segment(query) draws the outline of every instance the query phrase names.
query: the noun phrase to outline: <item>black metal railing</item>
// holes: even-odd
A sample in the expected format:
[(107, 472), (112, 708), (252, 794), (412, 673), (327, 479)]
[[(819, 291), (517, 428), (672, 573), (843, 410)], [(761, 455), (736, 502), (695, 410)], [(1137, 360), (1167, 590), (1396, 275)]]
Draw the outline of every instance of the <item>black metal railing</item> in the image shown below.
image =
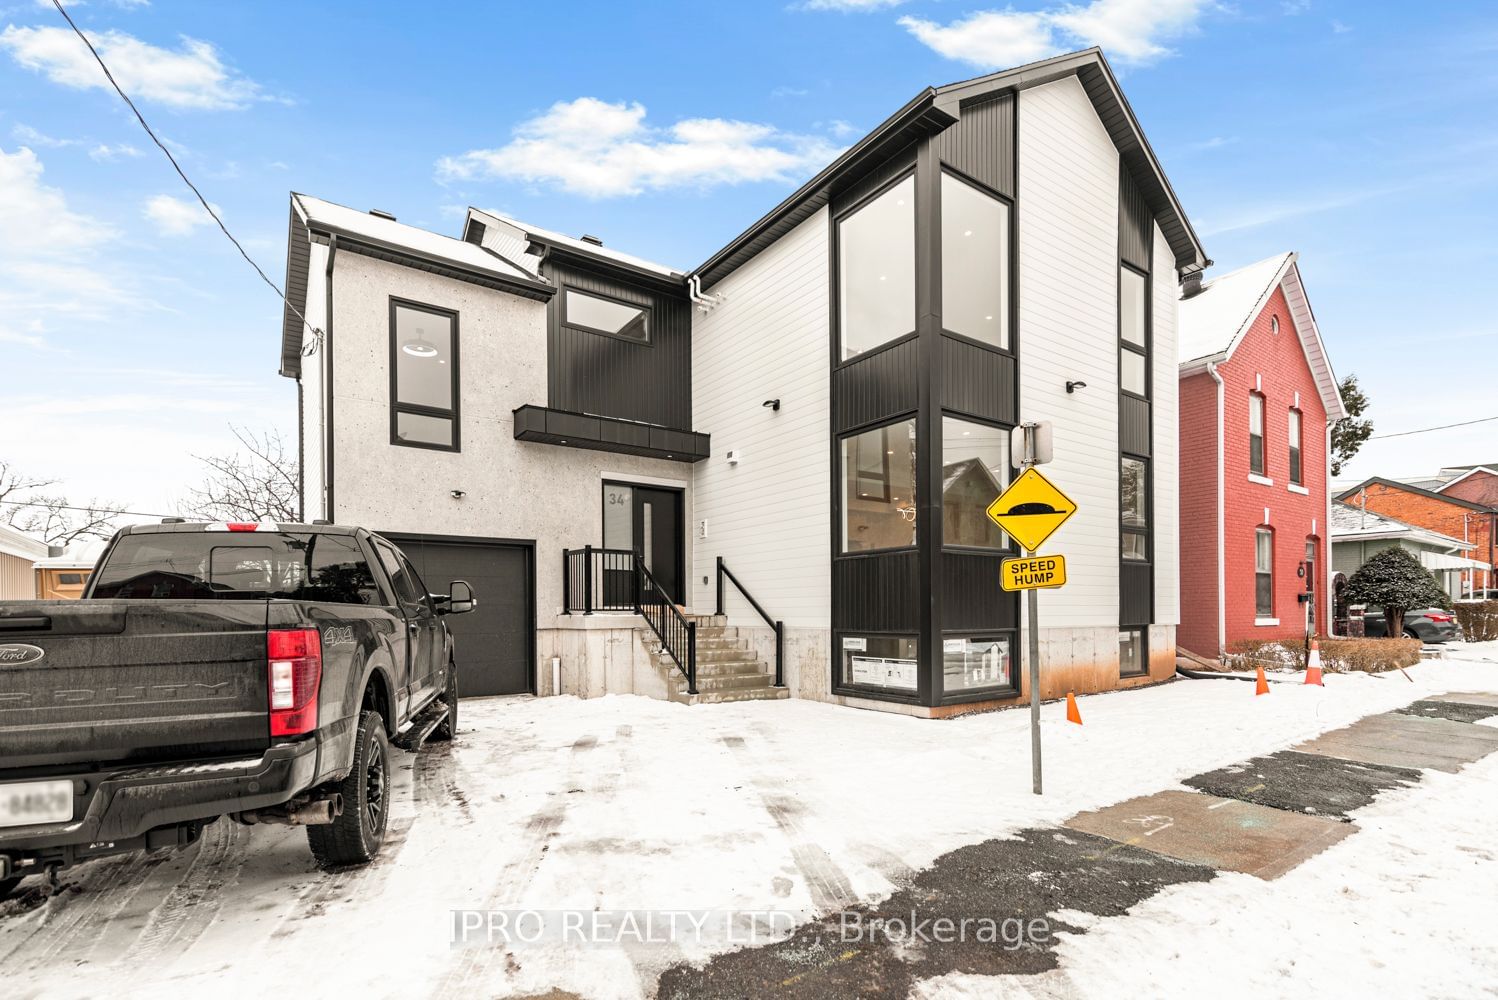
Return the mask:
[(687, 679), (689, 694), (696, 695), (696, 623), (686, 617), (660, 586), (641, 559), (636, 556), (635, 563), (638, 586), (637, 590), (638, 612), (647, 622), (660, 640), (663, 649), (677, 665)]
[(716, 616), (725, 616), (725, 580), (730, 581), (749, 604), (773, 630), (775, 637), (775, 675), (774, 686), (783, 687), (783, 661), (784, 629), (783, 622), (772, 618), (725, 565), (721, 556), (716, 559)]
[(577, 612), (590, 615), (596, 611), (635, 612), (638, 606), (638, 579), (635, 569), (636, 554), (633, 550), (601, 548), (586, 546), (582, 549), (564, 550), (563, 585), (565, 615)]

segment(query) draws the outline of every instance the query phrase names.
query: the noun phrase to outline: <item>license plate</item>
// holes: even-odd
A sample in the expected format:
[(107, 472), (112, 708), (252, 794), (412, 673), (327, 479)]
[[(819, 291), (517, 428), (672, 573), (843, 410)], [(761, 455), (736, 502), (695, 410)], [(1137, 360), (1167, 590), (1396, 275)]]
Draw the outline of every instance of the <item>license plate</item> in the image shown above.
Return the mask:
[(0, 828), (69, 821), (73, 818), (73, 781), (66, 779), (58, 780), (0, 784)]

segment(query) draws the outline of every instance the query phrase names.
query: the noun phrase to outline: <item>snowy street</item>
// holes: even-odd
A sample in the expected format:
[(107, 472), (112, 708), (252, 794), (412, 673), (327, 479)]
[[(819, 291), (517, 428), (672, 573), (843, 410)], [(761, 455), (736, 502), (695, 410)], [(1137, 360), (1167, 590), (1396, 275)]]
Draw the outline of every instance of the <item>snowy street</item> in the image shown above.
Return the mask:
[[(258, 994), (325, 982), (340, 994), (599, 997), (724, 995), (709, 961), (748, 944), (738, 958), (752, 970), (755, 951), (846, 908), (943, 898), (965, 912), (1046, 914), (1047, 941), (1018, 949), (1002, 976), (972, 974), (988, 961), (942, 957), (940, 945), (835, 956), (860, 977), (850, 981), (816, 960), (780, 982), (788, 995), (996, 996), (1200, 995), (1205, 983), (1221, 994), (1323, 995), (1377, 989), (1398, 996), (1469, 996), (1498, 981), (1498, 952), (1487, 929), (1498, 876), (1491, 818), (1498, 814), (1498, 756), (1405, 774), (1335, 827), (1336, 836), (1273, 880), (1149, 852), (1146, 841), (1112, 845), (1068, 820), (1136, 797), (1185, 792), (1184, 780), (1259, 757), (1446, 692), (1498, 692), (1498, 644), (1454, 646), (1451, 658), (1384, 675), (1327, 675), (1325, 689), (1280, 682), (1261, 698), (1250, 684), (1227, 680), (1188, 681), (1079, 699), (1084, 726), (1066, 723), (1063, 703), (1044, 706), (1045, 796), (1031, 795), (1027, 713), (1015, 710), (938, 723), (796, 700), (692, 707), (635, 697), (467, 700), (457, 743), (399, 757), (401, 781), (385, 851), (369, 869), (325, 873), (312, 866), (301, 830), (216, 824), (185, 852), (105, 859), (70, 871), (57, 898), (34, 891), (0, 905), (0, 958), (12, 997), (220, 995), (230, 963)], [(556, 941), (451, 943), (462, 912), (696, 913), (701, 923), (669, 940), (576, 946)], [(1053, 890), (996, 899), (972, 888), (992, 874)], [(1493, 720), (1444, 724), (1491, 729)]]

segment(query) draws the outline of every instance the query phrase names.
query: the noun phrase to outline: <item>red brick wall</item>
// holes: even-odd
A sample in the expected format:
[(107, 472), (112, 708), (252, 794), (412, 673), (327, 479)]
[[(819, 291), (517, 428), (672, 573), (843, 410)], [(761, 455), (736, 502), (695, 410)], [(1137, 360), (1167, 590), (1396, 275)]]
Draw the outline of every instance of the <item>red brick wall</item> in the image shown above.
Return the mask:
[[(1242, 640), (1295, 638), (1304, 635), (1304, 605), (1298, 601), (1308, 582), (1297, 575), (1310, 536), (1317, 537), (1317, 631), (1328, 632), (1328, 568), (1326, 413), (1282, 291), (1277, 288), (1230, 360), (1218, 367), (1225, 383), (1225, 582), (1226, 638), (1229, 646)], [(1274, 532), (1274, 627), (1255, 624), (1255, 529), (1265, 524), (1265, 508), (1269, 509), (1268, 525)], [(1265, 398), (1265, 473), (1274, 485), (1249, 482), (1249, 396), (1257, 387)], [(1288, 412), (1297, 403), (1302, 415), (1302, 481), (1306, 494), (1289, 489)], [(1271, 334), (1271, 321), (1278, 316), (1280, 332)]]
[(1204, 372), (1180, 380), (1179, 412), (1180, 570), (1181, 623), (1177, 631), (1177, 645), (1200, 655), (1214, 656), (1219, 646), (1217, 492), (1217, 387), (1210, 375)]
[(1439, 491), (1446, 495), (1489, 506), (1498, 506), (1498, 476), (1482, 471), (1475, 471), (1459, 482), (1451, 483), (1446, 489)]
[[(1492, 535), (1494, 515), (1480, 512), (1443, 499), (1380, 483), (1372, 483), (1364, 488), (1367, 509), (1453, 538), (1470, 540), (1472, 547), (1467, 553), (1470, 558), (1493, 563)], [(1358, 494), (1354, 493), (1345, 500), (1356, 507), (1359, 503)], [(1490, 585), (1479, 579), (1478, 586)]]

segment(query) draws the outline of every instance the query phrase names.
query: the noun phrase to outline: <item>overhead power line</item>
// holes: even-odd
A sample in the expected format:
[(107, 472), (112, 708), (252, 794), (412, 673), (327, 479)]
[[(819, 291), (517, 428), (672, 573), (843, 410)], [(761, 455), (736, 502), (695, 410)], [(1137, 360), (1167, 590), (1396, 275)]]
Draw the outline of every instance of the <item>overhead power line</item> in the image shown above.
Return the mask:
[(243, 258), (255, 271), (263, 282), (272, 289), (283, 302), (313, 335), (320, 336), (321, 331), (313, 327), (298, 308), (289, 301), (283, 291), (248, 254), (198, 188), (188, 177), (170, 150), (158, 137), (132, 100), (120, 86), (100, 54), (93, 44), (72, 19), (60, 0), (52, 0), (53, 5), (88, 49), (115, 91), (130, 109), (141, 126), (153, 142), (167, 158), (180, 178)]
[(1416, 430), (1371, 436), (1368, 440), (1377, 440), (1407, 436), (1466, 426), (1498, 420), (1498, 416), (1491, 416), (1485, 418), (1481, 418), (1444, 425)]
[(5, 505), (21, 507), (43, 507), (48, 509), (76, 511), (94, 514), (104, 514), (125, 515), (145, 517), (169, 517), (181, 515), (173, 515), (96, 507), (83, 507), (49, 503), (42, 501), (22, 501), (0, 500), (0, 505)]

